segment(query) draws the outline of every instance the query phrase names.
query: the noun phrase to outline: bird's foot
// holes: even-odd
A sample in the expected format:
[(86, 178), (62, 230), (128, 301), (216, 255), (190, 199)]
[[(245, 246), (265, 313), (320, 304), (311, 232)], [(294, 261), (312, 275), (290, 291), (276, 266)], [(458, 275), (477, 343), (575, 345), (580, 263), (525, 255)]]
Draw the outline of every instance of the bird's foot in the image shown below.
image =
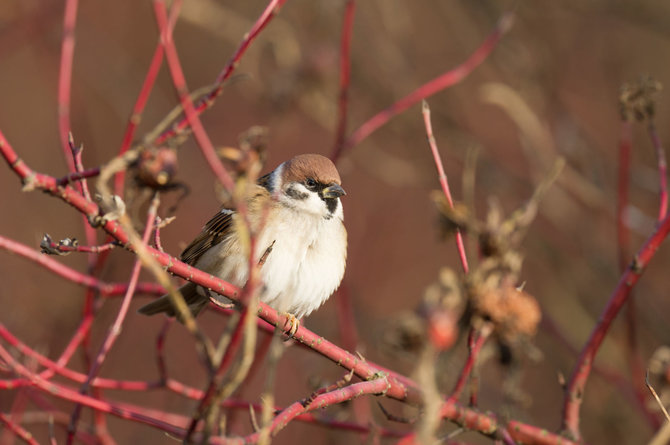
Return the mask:
[[(286, 317), (283, 327), (283, 331), (287, 336), (287, 340), (292, 339), (297, 331), (300, 325), (300, 321), (295, 315), (286, 312), (281, 314)], [(288, 324), (288, 329), (285, 329)]]

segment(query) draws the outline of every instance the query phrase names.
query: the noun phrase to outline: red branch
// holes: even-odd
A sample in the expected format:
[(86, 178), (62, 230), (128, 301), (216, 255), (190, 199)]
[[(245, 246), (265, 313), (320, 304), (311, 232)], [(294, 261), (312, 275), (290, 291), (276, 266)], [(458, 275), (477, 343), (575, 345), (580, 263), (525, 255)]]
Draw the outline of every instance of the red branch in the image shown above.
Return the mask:
[[(270, 432), (273, 436), (282, 429), (292, 420), (304, 413), (318, 409), (322, 409), (335, 404), (354, 399), (363, 395), (370, 394), (383, 394), (389, 389), (390, 385), (386, 378), (380, 377), (369, 381), (357, 383), (318, 396), (307, 406), (303, 405), (303, 402), (296, 402), (289, 406), (276, 416), (269, 427)], [(258, 432), (237, 441), (231, 441), (230, 444), (252, 444), (258, 442), (262, 434)]]
[(667, 166), (666, 155), (652, 119), (650, 116), (648, 127), (649, 134), (656, 153), (659, 176), (659, 196), (660, 200), (658, 220), (661, 221), (667, 216), (668, 202)]
[[(234, 182), (224, 167), (216, 152), (212, 143), (200, 120), (190, 96), (174, 42), (172, 38), (172, 28), (169, 24), (165, 5), (163, 0), (154, 0), (154, 10), (161, 37), (161, 41), (164, 47), (167, 61), (174, 85), (188, 123), (205, 158), (216, 177), (227, 190), (232, 191), (234, 187)], [(174, 5), (182, 2), (174, 2), (173, 7), (175, 17), (179, 9)]]
[[(194, 113), (199, 114), (211, 106), (215, 98), (221, 94), (224, 82), (230, 77), (238, 65), (242, 57), (252, 42), (278, 12), (287, 0), (271, 0), (252, 27), (250, 31), (245, 35), (238, 48), (224, 68), (218, 76), (215, 82), (216, 88), (209, 94), (194, 106)], [(184, 130), (189, 123), (188, 119), (185, 117), (173, 125), (159, 136), (156, 141), (156, 144), (160, 144)]]
[(4, 424), (7, 429), (13, 433), (17, 437), (24, 441), (26, 443), (32, 445), (40, 445), (32, 436), (32, 434), (21, 426), (12, 421), (12, 419), (7, 415), (3, 413), (0, 413), (0, 423)]
[(450, 401), (457, 401), (477, 360), (478, 355), (491, 332), (491, 326), (487, 324), (479, 330), (471, 330), (468, 340), (468, 344), (469, 352), (468, 357), (451, 394), (447, 400)]
[(591, 371), (594, 359), (613, 321), (629, 297), (633, 288), (641, 276), (649, 262), (654, 256), (660, 245), (665, 239), (670, 231), (670, 218), (666, 217), (641, 247), (631, 264), (622, 275), (617, 285), (581, 353), (576, 363), (571, 377), (565, 391), (563, 414), (563, 427), (567, 434), (576, 440), (580, 439), (579, 422), (579, 414), (585, 386)]
[(380, 112), (361, 125), (348, 139), (331, 154), (331, 159), (336, 162), (344, 151), (358, 144), (394, 117), (420, 101), (429, 97), (438, 92), (457, 84), (465, 78), (477, 67), (483, 62), (497, 45), (502, 37), (511, 27), (514, 15), (508, 11), (499, 21), (494, 30), (480, 47), (476, 49), (468, 59), (460, 65), (421, 86), (406, 96)]
[[(447, 178), (437, 146), (435, 138), (433, 133), (430, 115), (430, 109), (427, 102), (424, 99), (422, 107), (422, 112), (427, 136), (435, 164), (438, 171), (439, 181), (446, 199), (449, 206), (453, 209), (454, 205)], [(461, 231), (457, 228), (456, 233), (456, 239), (459, 256), (463, 270), (466, 275), (469, 271), (469, 268), (463, 239)]]
[(68, 168), (71, 173), (75, 173), (75, 162), (70, 156), (69, 134), (71, 130), (70, 115), (70, 101), (71, 91), (72, 69), (74, 53), (75, 39), (74, 33), (75, 29), (78, 4), (78, 0), (67, 0), (65, 3), (65, 10), (63, 22), (63, 33), (61, 54), (58, 87), (58, 125), (61, 144)]
[(348, 0), (346, 4), (343, 21), (341, 35), (340, 58), (340, 82), (338, 104), (338, 121), (336, 129), (335, 146), (334, 144), (333, 153), (338, 153), (343, 145), (346, 133), (348, 105), (348, 96), (350, 80), (350, 68), (351, 62), (350, 57), (351, 41), (356, 4), (355, 0)]
[[(122, 295), (127, 291), (129, 285), (125, 282), (115, 283), (104, 282), (90, 275), (83, 274), (78, 271), (60, 263), (53, 258), (43, 254), (25, 245), (7, 238), (0, 235), (0, 248), (19, 255), (35, 262), (39, 264), (48, 270), (72, 282), (95, 290), (103, 296), (110, 297)], [(143, 294), (158, 296), (165, 294), (165, 289), (161, 286), (155, 283), (150, 282), (148, 283), (139, 283), (137, 287), (137, 292)]]
[[(92, 381), (98, 374), (109, 352), (119, 336), (124, 322), (130, 306), (130, 303), (135, 292), (141, 269), (141, 260), (137, 258), (133, 267), (129, 281), (127, 291), (123, 298), (122, 302), (116, 317), (106, 336), (90, 369), (86, 379), (79, 390), (80, 394), (86, 394)], [(142, 243), (146, 244), (152, 232), (158, 205), (158, 201), (155, 197), (150, 207), (144, 232), (142, 239)], [(81, 405), (77, 404), (73, 412), (68, 432), (67, 443), (72, 443), (76, 434), (78, 420), (81, 412)]]

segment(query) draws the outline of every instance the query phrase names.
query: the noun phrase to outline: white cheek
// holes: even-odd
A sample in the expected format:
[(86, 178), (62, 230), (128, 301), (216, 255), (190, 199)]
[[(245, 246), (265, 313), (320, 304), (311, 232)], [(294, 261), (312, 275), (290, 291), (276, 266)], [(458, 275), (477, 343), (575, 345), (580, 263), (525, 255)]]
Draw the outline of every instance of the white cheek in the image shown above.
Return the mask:
[(289, 196), (285, 193), (280, 196), (280, 200), (287, 204), (290, 207), (308, 213), (321, 216), (325, 216), (328, 212), (325, 202), (314, 192), (309, 190), (301, 184), (295, 183), (290, 186), (298, 193), (306, 195), (305, 199), (296, 199)]

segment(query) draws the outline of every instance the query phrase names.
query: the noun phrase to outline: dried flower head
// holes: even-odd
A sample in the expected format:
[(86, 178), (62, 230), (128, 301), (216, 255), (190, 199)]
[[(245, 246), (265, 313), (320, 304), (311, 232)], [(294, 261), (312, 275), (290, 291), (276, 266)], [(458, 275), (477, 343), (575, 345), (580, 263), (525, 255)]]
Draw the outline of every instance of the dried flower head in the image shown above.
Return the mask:
[(156, 189), (164, 188), (172, 183), (177, 172), (177, 155), (176, 150), (166, 147), (152, 147), (142, 151), (136, 163), (136, 178), (139, 183), (144, 186)]
[(503, 284), (498, 287), (488, 287), (476, 288), (472, 290), (472, 309), (475, 316), (493, 323), (495, 333), (505, 342), (514, 344), (522, 337), (528, 338), (534, 336), (541, 318), (540, 308), (535, 298), (523, 290), (508, 284)]
[(619, 98), (621, 118), (625, 121), (629, 121), (634, 118), (639, 121), (654, 117), (655, 111), (655, 101), (658, 94), (662, 89), (662, 84), (649, 76), (642, 76), (636, 81), (626, 83), (622, 85)]

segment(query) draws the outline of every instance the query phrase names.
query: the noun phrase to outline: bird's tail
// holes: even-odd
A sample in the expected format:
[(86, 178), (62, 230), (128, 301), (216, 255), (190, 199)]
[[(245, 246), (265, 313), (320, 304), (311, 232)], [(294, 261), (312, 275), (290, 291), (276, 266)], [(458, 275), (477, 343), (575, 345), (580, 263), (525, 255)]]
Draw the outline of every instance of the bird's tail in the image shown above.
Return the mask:
[[(197, 292), (197, 286), (193, 283), (189, 282), (179, 289), (186, 303), (194, 316), (198, 314), (206, 305), (209, 299)], [(168, 295), (164, 295), (156, 300), (143, 306), (137, 310), (138, 312), (145, 315), (154, 315), (160, 313), (165, 313), (169, 316), (176, 316), (176, 311)]]

